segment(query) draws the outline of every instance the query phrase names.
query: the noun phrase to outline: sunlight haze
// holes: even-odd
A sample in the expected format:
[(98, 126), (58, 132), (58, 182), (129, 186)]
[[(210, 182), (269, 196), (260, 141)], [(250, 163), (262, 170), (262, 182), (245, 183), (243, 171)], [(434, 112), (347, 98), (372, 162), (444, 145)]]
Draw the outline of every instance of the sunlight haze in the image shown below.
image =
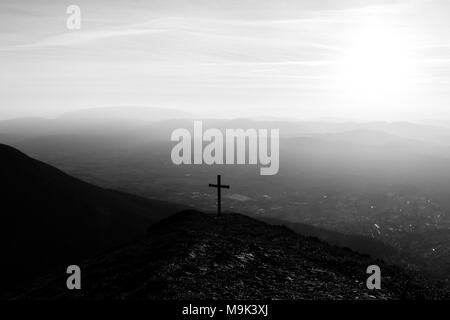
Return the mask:
[(116, 106), (143, 106), (176, 109), (206, 117), (278, 117), (303, 119), (330, 117), (360, 120), (413, 120), (450, 118), (448, 85), (450, 81), (450, 22), (446, 14), (450, 8), (449, 1), (368, 1), (285, 0), (281, 6), (275, 0), (253, 1), (174, 1), (75, 1), (81, 8), (82, 30), (67, 30), (66, 25), (66, 8), (70, 3), (46, 0), (26, 1), (3, 0), (0, 5), (0, 104), (0, 119), (34, 116), (53, 117), (79, 109)]

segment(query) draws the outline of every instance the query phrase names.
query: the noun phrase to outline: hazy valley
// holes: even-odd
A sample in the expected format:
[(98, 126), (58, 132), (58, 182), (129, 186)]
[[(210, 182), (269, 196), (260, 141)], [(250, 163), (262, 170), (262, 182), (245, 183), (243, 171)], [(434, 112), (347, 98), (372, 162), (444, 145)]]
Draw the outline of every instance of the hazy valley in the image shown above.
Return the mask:
[[(192, 119), (169, 119), (156, 121), (112, 117), (87, 121), (68, 115), (54, 120), (32, 119), (0, 122), (0, 134), (2, 142), (10, 144), (34, 157), (57, 167), (72, 175), (100, 186), (211, 211), (215, 209), (216, 193), (207, 186), (214, 181), (216, 174), (222, 174), (224, 182), (232, 186), (224, 195), (223, 204), (224, 210), (244, 213), (263, 219), (273, 219), (313, 226), (353, 236), (362, 236), (368, 239), (368, 243), (357, 249), (376, 252), (387, 261), (424, 271), (440, 279), (449, 279), (450, 270), (450, 127), (423, 124), (375, 122), (371, 123), (297, 121), (255, 121), (242, 119), (228, 120), (203, 120), (207, 127), (226, 128), (280, 128), (280, 170), (277, 175), (269, 177), (260, 176), (258, 166), (207, 165), (175, 166), (169, 157), (174, 143), (169, 140), (171, 131), (181, 127), (192, 128)], [(351, 247), (360, 242), (350, 237), (344, 241), (325, 234), (321, 237)]]

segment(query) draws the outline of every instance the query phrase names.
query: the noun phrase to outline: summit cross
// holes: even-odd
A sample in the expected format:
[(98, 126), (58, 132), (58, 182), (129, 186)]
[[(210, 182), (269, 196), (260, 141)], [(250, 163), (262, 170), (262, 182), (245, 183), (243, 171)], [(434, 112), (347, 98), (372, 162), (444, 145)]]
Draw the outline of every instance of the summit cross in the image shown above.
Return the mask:
[(221, 182), (221, 175), (217, 175), (217, 184), (209, 184), (209, 187), (213, 187), (217, 188), (217, 198), (218, 196), (217, 203), (217, 211), (218, 215), (221, 215), (221, 189), (224, 188), (228, 189), (231, 187), (228, 185), (222, 185)]

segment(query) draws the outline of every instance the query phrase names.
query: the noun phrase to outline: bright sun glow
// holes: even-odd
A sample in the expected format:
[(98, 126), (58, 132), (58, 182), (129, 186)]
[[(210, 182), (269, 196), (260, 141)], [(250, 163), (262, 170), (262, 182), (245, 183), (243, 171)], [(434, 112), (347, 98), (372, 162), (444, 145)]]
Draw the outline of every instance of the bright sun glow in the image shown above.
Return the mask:
[(380, 26), (356, 31), (351, 39), (349, 47), (345, 50), (339, 63), (338, 76), (338, 86), (340, 91), (349, 96), (362, 100), (377, 100), (381, 98), (397, 99), (399, 95), (407, 94), (411, 89), (411, 80), (416, 68), (413, 55), (414, 51), (406, 36), (398, 33), (398, 30), (392, 30)]

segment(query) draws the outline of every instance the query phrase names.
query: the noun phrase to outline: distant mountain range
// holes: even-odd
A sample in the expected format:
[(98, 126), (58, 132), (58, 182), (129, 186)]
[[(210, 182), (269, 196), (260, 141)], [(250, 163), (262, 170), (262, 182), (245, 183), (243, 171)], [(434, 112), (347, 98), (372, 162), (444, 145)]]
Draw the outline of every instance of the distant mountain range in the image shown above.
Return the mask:
[(159, 121), (173, 119), (191, 118), (195, 116), (191, 113), (174, 109), (152, 107), (132, 106), (117, 106), (115, 107), (107, 107), (89, 108), (68, 112), (59, 117), (58, 120), (83, 121), (103, 122), (114, 121), (138, 120), (141, 121)]

